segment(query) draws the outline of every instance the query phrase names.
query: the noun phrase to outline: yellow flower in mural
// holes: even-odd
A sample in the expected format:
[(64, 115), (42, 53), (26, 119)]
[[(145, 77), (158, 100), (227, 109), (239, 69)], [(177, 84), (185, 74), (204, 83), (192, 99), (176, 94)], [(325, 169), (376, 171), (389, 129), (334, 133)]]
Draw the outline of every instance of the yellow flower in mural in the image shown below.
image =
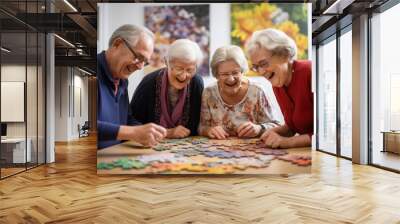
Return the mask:
[(302, 34), (299, 32), (300, 30), (299, 26), (291, 21), (285, 21), (277, 26), (276, 28), (284, 32), (294, 40), (297, 46), (298, 50), (298, 58), (303, 58), (305, 53), (305, 51), (308, 47), (308, 38), (303, 34)]
[[(277, 10), (277, 7), (275, 5), (269, 4), (261, 4), (257, 6), (256, 6), (253, 11), (254, 11), (254, 14), (257, 19), (260, 19), (260, 23), (261, 22), (265, 21), (265, 18), (271, 18), (273, 13)], [(269, 20), (268, 22), (270, 22)]]
[(237, 37), (241, 40), (246, 40), (256, 27), (255, 28), (256, 25), (251, 18), (252, 18), (252, 11), (250, 10), (244, 10), (242, 11), (238, 11), (234, 13), (235, 22), (236, 23), (232, 25), (236, 28), (232, 31), (232, 36)]
[(288, 35), (293, 38), (294, 37), (298, 34), (299, 34), (299, 26), (296, 24), (290, 21), (286, 21), (275, 27), (278, 29), (284, 32)]
[(242, 4), (232, 4), (232, 29), (231, 36), (238, 39), (239, 43), (242, 47), (247, 40), (255, 31), (268, 28), (273, 28), (281, 30), (293, 38), (298, 48), (298, 58), (303, 59), (307, 57), (308, 41), (307, 34), (301, 33), (299, 25), (295, 22), (289, 20), (290, 15), (275, 4), (263, 3), (259, 4), (254, 4), (254, 7)]
[(232, 36), (238, 38), (243, 42), (248, 39), (255, 30), (264, 29), (262, 28), (270, 27), (273, 25), (272, 21), (269, 19), (266, 20), (265, 18), (270, 18), (271, 14), (277, 9), (274, 5), (266, 4), (262, 4), (257, 6), (253, 9), (245, 10), (238, 10), (233, 13), (234, 22), (233, 26), (234, 28), (232, 32)]
[(301, 59), (305, 59), (306, 57), (306, 52), (308, 48), (308, 40), (307, 36), (300, 34), (294, 38), (297, 46), (298, 48), (298, 58)]

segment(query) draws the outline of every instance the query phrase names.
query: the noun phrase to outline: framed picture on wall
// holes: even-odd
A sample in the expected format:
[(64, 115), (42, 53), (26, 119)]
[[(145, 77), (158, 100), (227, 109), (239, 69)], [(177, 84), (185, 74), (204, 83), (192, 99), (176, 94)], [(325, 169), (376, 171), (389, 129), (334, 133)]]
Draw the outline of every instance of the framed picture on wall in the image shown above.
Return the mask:
[[(294, 40), (297, 46), (298, 51), (297, 56), (298, 59), (308, 59), (308, 3), (301, 4), (285, 3), (254, 3), (252, 4), (246, 3), (231, 4), (231, 43), (242, 47), (243, 49), (246, 42), (251, 36), (253, 32), (268, 28), (273, 28), (278, 29), (284, 32)], [(255, 73), (250, 71), (247, 75), (255, 75)]]
[(203, 64), (198, 69), (199, 74), (205, 76), (209, 76), (209, 67), (208, 63), (209, 59), (209, 38), (210, 34), (209, 19), (209, 5), (177, 5), (171, 6), (165, 5), (167, 6), (147, 6), (144, 8), (145, 26), (155, 33), (156, 39), (155, 50), (150, 61), (150, 65), (156, 69), (165, 65), (163, 60), (168, 46), (175, 40), (183, 38), (187, 38), (197, 43), (203, 52), (204, 58)]

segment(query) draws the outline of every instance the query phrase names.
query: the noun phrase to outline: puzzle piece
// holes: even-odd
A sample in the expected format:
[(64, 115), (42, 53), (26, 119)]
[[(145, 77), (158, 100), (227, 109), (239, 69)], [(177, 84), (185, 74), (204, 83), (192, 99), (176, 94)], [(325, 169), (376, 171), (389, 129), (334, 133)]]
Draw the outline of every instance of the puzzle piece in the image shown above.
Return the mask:
[(111, 163), (109, 163), (101, 162), (97, 164), (97, 169), (105, 169), (109, 170), (114, 168), (113, 164)]
[(307, 166), (311, 165), (312, 161), (312, 160), (311, 156), (295, 155), (286, 155), (284, 156), (279, 156), (278, 159), (290, 162), (293, 164), (295, 164), (301, 166)]
[(288, 154), (288, 152), (286, 150), (274, 149), (275, 150), (271, 149), (257, 149), (253, 151), (259, 154), (268, 155), (274, 155), (279, 156)]
[(121, 158), (115, 161), (113, 161), (113, 165), (117, 167), (122, 167), (122, 166), (130, 161), (130, 159), (126, 158)]
[(143, 163), (139, 161), (135, 160), (134, 160), (132, 161), (131, 161), (127, 163), (122, 165), (122, 168), (125, 169), (141, 169), (147, 166), (146, 165), (146, 164)]
[(212, 150), (208, 151), (203, 151), (203, 155), (207, 157), (214, 157), (225, 158), (229, 158), (228, 152), (227, 152), (220, 150)]
[(153, 146), (153, 150), (158, 151), (165, 151), (171, 149), (163, 145), (158, 145), (154, 147)]
[(157, 162), (152, 164), (152, 168), (154, 168), (153, 171), (159, 172), (163, 172), (168, 171), (173, 169), (174, 164), (170, 163), (161, 163)]
[(175, 150), (171, 151), (176, 154), (175, 155), (179, 156), (183, 156), (187, 157), (196, 156), (201, 154), (201, 152), (195, 149), (188, 149), (184, 150)]
[(208, 173), (213, 174), (226, 174), (233, 173), (234, 171), (234, 167), (232, 166), (220, 165), (222, 166), (211, 167), (207, 169)]
[(221, 160), (220, 158), (214, 157), (206, 157), (202, 155), (198, 155), (200, 156), (190, 157), (190, 162), (194, 164), (202, 164), (207, 165), (205, 164), (216, 162), (220, 162)]
[(176, 157), (176, 155), (172, 153), (155, 153), (157, 154), (143, 155), (136, 157), (136, 159), (146, 164), (156, 162), (161, 162), (174, 163), (179, 162), (186, 161), (184, 157)]
[(220, 163), (222, 162), (209, 162), (204, 165), (207, 167), (216, 167), (222, 164)]
[(245, 166), (247, 167), (260, 168), (268, 166), (270, 161), (275, 158), (273, 157), (272, 157), (268, 160), (266, 159), (262, 160), (252, 157), (246, 157), (242, 158), (234, 159), (235, 165)]
[(266, 167), (275, 159), (279, 159), (283, 161), (287, 161), (300, 166), (307, 166), (311, 164), (311, 157), (298, 157), (289, 156), (287, 150), (275, 149), (268, 148), (264, 143), (255, 139), (233, 139), (228, 142), (219, 140), (211, 140), (201, 137), (191, 137), (183, 139), (167, 139), (152, 149), (158, 152), (151, 154), (137, 156), (134, 160), (130, 159), (121, 159), (117, 160), (112, 163), (101, 163), (97, 164), (99, 169), (112, 169), (119, 166), (123, 169), (141, 169), (148, 167), (146, 170), (154, 173), (187, 171), (188, 172), (204, 172), (214, 174), (221, 174), (232, 173), (236, 170), (245, 170), (249, 168), (261, 168)]
[(113, 161), (113, 166), (116, 167), (121, 167), (123, 169), (141, 169), (146, 167), (148, 165), (140, 161), (136, 160), (134, 160), (126, 158), (122, 158), (115, 161)]
[(296, 164), (300, 166), (307, 166), (311, 165), (312, 161), (310, 160), (299, 159), (297, 160), (292, 161)]
[(180, 168), (183, 170), (185, 170), (191, 172), (203, 172), (207, 171), (207, 168), (205, 166), (193, 164), (187, 163), (189, 164), (185, 164)]

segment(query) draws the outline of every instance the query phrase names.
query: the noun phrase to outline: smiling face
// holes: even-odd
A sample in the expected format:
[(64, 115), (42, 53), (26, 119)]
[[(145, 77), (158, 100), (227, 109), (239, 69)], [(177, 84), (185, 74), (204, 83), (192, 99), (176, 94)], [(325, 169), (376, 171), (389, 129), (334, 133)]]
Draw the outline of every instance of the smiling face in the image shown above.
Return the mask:
[(218, 64), (217, 71), (217, 76), (218, 84), (220, 91), (227, 95), (231, 96), (239, 93), (241, 86), (242, 82), (243, 74), (240, 67), (235, 61), (231, 60), (227, 60)]
[[(108, 62), (112, 74), (115, 79), (128, 79), (129, 75), (138, 70), (142, 69), (144, 65), (144, 61), (149, 60), (153, 52), (154, 45), (152, 40), (148, 38), (141, 37), (135, 46), (127, 40), (126, 43), (121, 39), (116, 39), (113, 44), (113, 46), (109, 49), (110, 55)], [(133, 52), (129, 49), (130, 47), (133, 51)]]
[(176, 60), (172, 60), (169, 62), (168, 71), (168, 80), (170, 85), (174, 88), (178, 90), (180, 90), (186, 87), (190, 82), (190, 81), (194, 76), (196, 72), (196, 62), (194, 61), (186, 61), (180, 60), (174, 59)]
[(260, 75), (264, 76), (268, 80), (271, 82), (272, 86), (277, 87), (281, 87), (287, 84), (290, 78), (288, 72), (289, 61), (287, 58), (275, 56), (269, 51), (263, 48), (262, 48), (250, 53), (249, 55), (252, 62), (252, 70), (256, 71)]

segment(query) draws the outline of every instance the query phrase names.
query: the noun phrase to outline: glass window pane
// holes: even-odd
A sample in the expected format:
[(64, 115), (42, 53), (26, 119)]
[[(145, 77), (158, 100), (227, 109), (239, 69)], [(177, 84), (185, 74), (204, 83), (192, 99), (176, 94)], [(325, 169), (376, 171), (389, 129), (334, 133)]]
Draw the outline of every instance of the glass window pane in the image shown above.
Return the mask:
[[(2, 178), (25, 170), (25, 162), (30, 159), (29, 142), (27, 145), (26, 136), (25, 103), (26, 79), (26, 32), (3, 32), (1, 35), (1, 47), (8, 50), (1, 50), (1, 121), (6, 130), (2, 137), (1, 144)], [(28, 152), (26, 149), (28, 145)]]
[(38, 39), (39, 37), (38, 46), (38, 61), (39, 59), (38, 68), (38, 164), (42, 164), (45, 163), (45, 59), (46, 61), (45, 42), (46, 44), (45, 34), (39, 32)]
[[(397, 43), (400, 38), (400, 34), (397, 29), (392, 28), (398, 26), (398, 21), (400, 21), (400, 3), (392, 8), (380, 14), (374, 15), (371, 21), (372, 29), (372, 75), (371, 79), (372, 97), (371, 101), (372, 139), (372, 163), (393, 169), (400, 170), (400, 107), (399, 103), (400, 89), (400, 68), (398, 65), (398, 52), (400, 52), (400, 45)], [(381, 132), (387, 132), (386, 134)]]
[(335, 39), (325, 44), (319, 46), (318, 53), (318, 121), (318, 149), (332, 153), (336, 153), (336, 41)]
[(26, 97), (27, 109), (27, 141), (29, 145), (28, 148), (30, 151), (29, 155), (30, 157), (27, 164), (28, 168), (33, 167), (37, 165), (37, 136), (38, 128), (37, 109), (38, 99), (37, 93), (38, 89), (37, 86), (38, 76), (37, 78), (38, 69), (37, 65), (38, 61), (38, 52), (37, 45), (38, 37), (36, 32), (28, 32), (27, 35), (27, 51), (28, 55), (27, 68), (27, 79), (26, 83), (27, 93)]
[(340, 109), (341, 131), (341, 145), (340, 149), (343, 156), (351, 158), (352, 156), (352, 34), (351, 30), (343, 34), (340, 38), (340, 67), (341, 71), (340, 78)]

